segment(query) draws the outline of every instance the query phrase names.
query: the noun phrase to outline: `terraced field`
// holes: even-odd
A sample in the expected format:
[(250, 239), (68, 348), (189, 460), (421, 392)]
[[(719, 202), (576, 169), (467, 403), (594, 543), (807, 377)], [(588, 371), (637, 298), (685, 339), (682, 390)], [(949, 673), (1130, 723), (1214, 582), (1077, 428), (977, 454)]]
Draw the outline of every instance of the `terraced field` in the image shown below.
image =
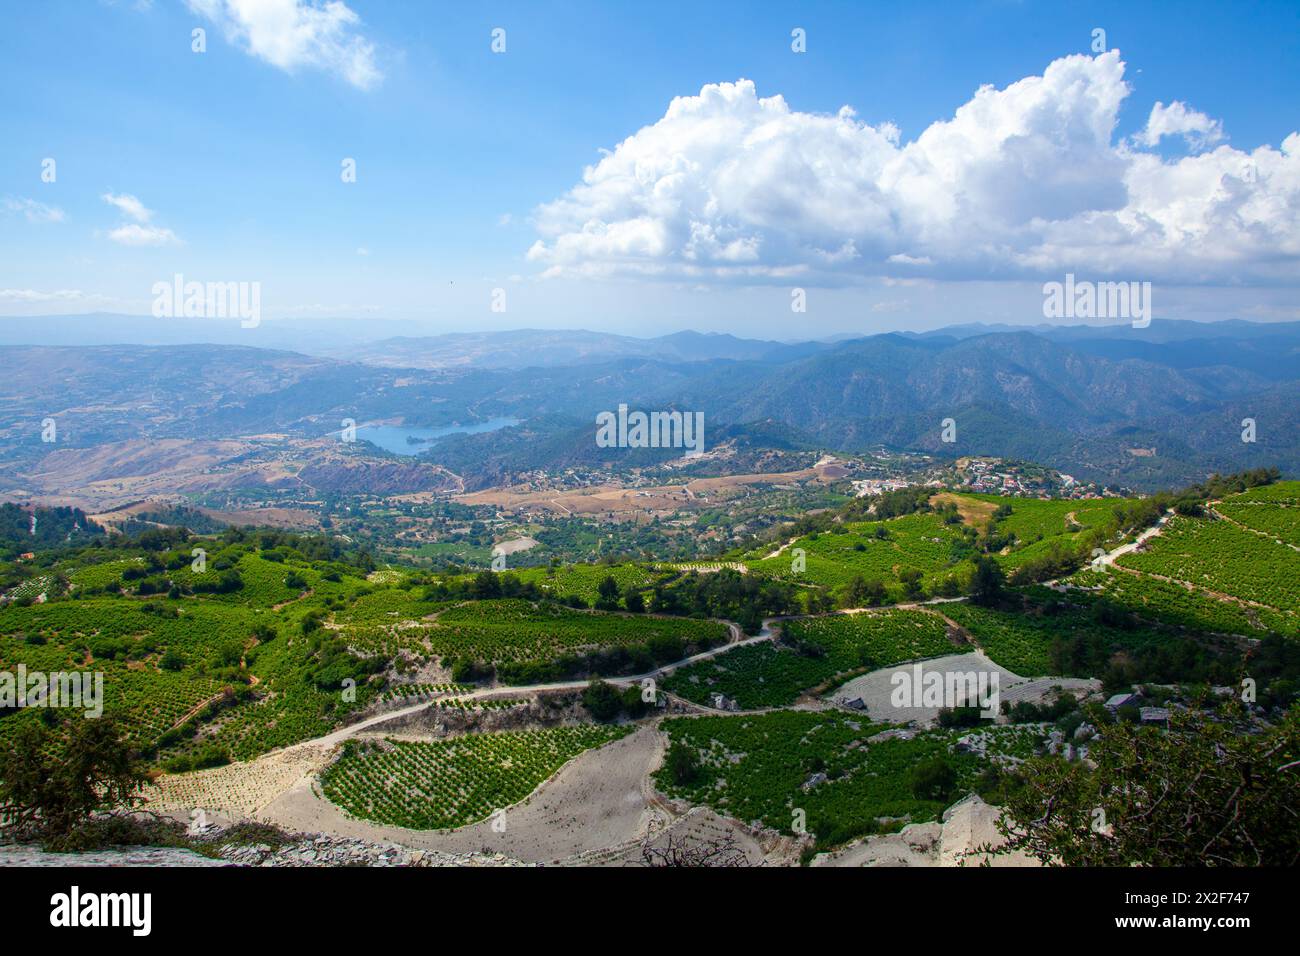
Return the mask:
[(472, 734), (448, 740), (420, 742), (387, 739), (383, 741), (347, 741), (342, 756), (320, 775), (324, 796), (355, 817), (380, 823), (422, 830), (454, 828), (471, 824), (522, 800), (573, 757), (628, 735), (635, 727), (586, 725), (542, 730)]
[(1280, 504), (1292, 506), (1300, 505), (1300, 481), (1277, 481), (1272, 483), (1255, 487), (1225, 500), (1240, 503)]
[(1044, 500), (1029, 498), (1013, 498), (982, 494), (967, 496), (997, 506), (1010, 506), (1011, 513), (997, 521), (998, 529), (1011, 533), (1023, 544), (1047, 538), (1076, 534), (1082, 530), (1103, 527), (1113, 519), (1116, 501), (1105, 499), (1073, 500), (1062, 499)]
[(1236, 601), (1217, 599), (1190, 586), (1145, 575), (1106, 570), (1099, 572), (1090, 569), (1078, 572), (1066, 580), (1065, 584), (1087, 590), (1083, 592), (1072, 590), (1065, 596), (1071, 601), (1088, 601), (1103, 597), (1150, 620), (1196, 632), (1214, 634), (1228, 634), (1257, 637), (1265, 633), (1300, 634), (1300, 617), (1268, 608), (1248, 606)]
[(1300, 506), (1272, 506), (1231, 502), (1226, 502), (1216, 506), (1216, 510), (1227, 518), (1252, 530), (1265, 534), (1296, 547), (1300, 547)]
[(1162, 534), (1150, 540), (1145, 551), (1126, 554), (1116, 561), (1120, 566), (1187, 582), (1202, 588), (1264, 605), (1285, 612), (1300, 612), (1300, 551), (1237, 527), (1226, 521), (1179, 517), (1169, 523)]
[(377, 589), (359, 595), (343, 610), (334, 615), (334, 623), (349, 629), (384, 626), (420, 619), (448, 606), (447, 602), (433, 602), (424, 600), (421, 591), (413, 588), (390, 587)]
[[(327, 734), (378, 699), (395, 708), (425, 701), (445, 715), (520, 707), (517, 699), (468, 699), (471, 682), (526, 685), (599, 673), (633, 673), (727, 641), (727, 625), (699, 618), (600, 612), (517, 598), (472, 600), (485, 592), (474, 579), (304, 557), (344, 553), (302, 543), (273, 548), (237, 538), (201, 539), (161, 552), (96, 546), (37, 572), (14, 564), (8, 602), (0, 607), (0, 668), (103, 671), (106, 711), (119, 716), (148, 761), (173, 773), (247, 759)], [(787, 619), (779, 641), (745, 645), (681, 669), (660, 683), (669, 692), (706, 705), (719, 692), (748, 710), (786, 708), (813, 688), (833, 686), (863, 671), (949, 654), (958, 648), (943, 615), (955, 620), (996, 663), (1025, 676), (1101, 677), (1108, 687), (1168, 679), (1227, 684), (1239, 676), (1242, 642), (1213, 635), (1267, 636), (1300, 634), (1300, 552), (1231, 522), (1286, 540), (1300, 511), (1300, 482), (1237, 494), (1216, 507), (1233, 521), (1177, 518), (1145, 548), (1105, 572), (1079, 571), (1062, 592), (1039, 586), (1007, 590), (999, 609), (962, 603)], [(909, 819), (930, 819), (945, 804), (916, 798), (906, 780), (915, 763), (942, 755), (965, 785), (979, 769), (980, 758), (954, 749), (954, 731), (867, 742), (876, 730), (847, 713), (775, 711), (765, 714), (665, 722), (673, 742), (693, 748), (701, 765), (698, 778), (659, 783), (675, 795), (790, 832), (798, 809), (823, 847)], [(569, 758), (626, 734), (627, 728), (588, 725), (547, 730), (486, 733), (440, 741), (374, 740), (353, 744), (323, 778), (329, 798), (357, 817), (421, 830), (463, 826), (525, 797)], [(912, 567), (928, 589), (968, 570), (975, 546), (971, 530), (931, 512), (803, 537), (808, 569), (792, 574), (792, 549), (773, 559), (749, 555), (749, 574), (687, 580), (750, 588), (740, 603), (677, 606), (745, 609), (766, 575), (836, 591), (858, 576), (885, 581), (890, 601), (905, 598), (902, 575)], [(1057, 541), (1074, 541), (1113, 520), (1114, 502), (1047, 502), (979, 496), (972, 503), (1012, 507), (995, 530), (1015, 536), (1016, 546), (998, 559), (1009, 569)], [(594, 600), (603, 578), (644, 590), (674, 579), (681, 571), (627, 564), (526, 569), (517, 576), (555, 594)], [(1037, 731), (996, 730), (995, 752), (1031, 751)], [(29, 709), (0, 719), (0, 736), (41, 715)], [(190, 570), (190, 543), (209, 547), (207, 572)]]
[(835, 672), (823, 660), (799, 654), (792, 650), (766, 642), (736, 648), (710, 660), (698, 662), (680, 669), (662, 682), (663, 689), (682, 698), (703, 704), (709, 703), (712, 693), (721, 693), (737, 702), (742, 709), (754, 709), (786, 705), (793, 702), (803, 690), (828, 680)]
[[(253, 617), (247, 611), (199, 606), (174, 618), (146, 612), (144, 602), (97, 599), (0, 608), (0, 670), (14, 671), (20, 662), (30, 671), (103, 673), (104, 713), (124, 718), (129, 735), (139, 745), (149, 744), (202, 701), (219, 694), (227, 683), (203, 672), (218, 667), (224, 658), (238, 662)], [(182, 673), (158, 667), (164, 649), (172, 649), (203, 667)], [(39, 711), (26, 709), (0, 722), (0, 734), (12, 732), (21, 720), (36, 719)]]
[(101, 588), (121, 581), (122, 573), (129, 568), (143, 566), (143, 560), (137, 557), (122, 559), (84, 566), (68, 567), (67, 572), (74, 589), (91, 588)]
[(1190, 646), (1185, 637), (1176, 632), (1144, 626), (1123, 627), (1106, 625), (1089, 609), (1044, 606), (994, 609), (964, 603), (944, 605), (945, 613), (969, 632), (973, 639), (994, 662), (1024, 677), (1057, 676), (1082, 677), (1104, 677), (1106, 668), (1117, 652), (1162, 652), (1173, 658)]
[(434, 654), (494, 662), (509, 661), (549, 661), (567, 653), (609, 647), (645, 645), (654, 640), (676, 640), (685, 645), (707, 647), (727, 640), (727, 627), (719, 622), (690, 619), (580, 611), (548, 604), (537, 605), (519, 600), (468, 602), (440, 611), (421, 636)]
[(523, 582), (530, 582), (556, 597), (575, 595), (581, 597), (591, 606), (598, 599), (598, 586), (607, 577), (613, 577), (622, 593), (627, 587), (648, 588), (668, 575), (652, 572), (634, 564), (602, 565), (579, 564), (556, 567), (533, 567), (520, 569), (514, 572)]
[[(751, 558), (746, 562), (751, 570), (782, 580), (834, 588), (846, 585), (856, 577), (875, 578), (892, 585), (896, 599), (903, 599), (898, 574), (907, 567), (922, 572), (923, 581), (931, 582), (973, 551), (959, 525), (945, 525), (938, 515), (924, 513), (908, 515), (882, 522), (867, 522), (847, 524), (837, 531), (801, 537), (780, 555), (772, 558)], [(797, 548), (805, 552), (806, 570), (796, 571), (792, 565)]]
[(997, 521), (998, 533), (1015, 535), (1015, 542), (1008, 553), (997, 557), (999, 562), (1008, 572), (1062, 544), (1076, 547), (1084, 531), (1103, 529), (1113, 521), (1116, 502), (1109, 500), (1042, 500), (978, 495), (973, 497), (993, 504), (1010, 506), (1011, 514)]
[(708, 703), (711, 693), (722, 693), (746, 710), (790, 704), (804, 691), (849, 673), (953, 652), (941, 617), (921, 611), (891, 609), (878, 612), (789, 620), (781, 624), (786, 640), (801, 650), (765, 643), (747, 645), (678, 670), (662, 683), (666, 691), (699, 703)]
[(1228, 498), (1214, 506), (1216, 511), (1232, 521), (1300, 548), (1300, 482), (1279, 482), (1272, 485), (1262, 486)]
[[(93, 553), (67, 570), (74, 589), (108, 589), (105, 594), (24, 606), (11, 603), (0, 608), (0, 666), (103, 672), (105, 713), (121, 718), (129, 737), (148, 757), (170, 764), (196, 757), (206, 763), (245, 758), (330, 731), (349, 710), (365, 705), (374, 692), (362, 682), (350, 697), (342, 694), (338, 685), (315, 675), (321, 665), (319, 640), (306, 636), (305, 618), (310, 610), (323, 617), (324, 603), (370, 587), (361, 579), (340, 574), (329, 563), (272, 560), (237, 550), (224, 552), (213, 544), (213, 553), (227, 555), (226, 570), (238, 571), (241, 585), (233, 592), (170, 597), (162, 593), (143, 597), (117, 593), (147, 577), (121, 578), (132, 569), (179, 583), (200, 580), (190, 570), (188, 548), (179, 567), (160, 567), (173, 560), (170, 555), (150, 556), (153, 569), (137, 556), (93, 564)], [(291, 572), (316, 583), (319, 590), (307, 601), (295, 601), (302, 590), (284, 583)], [(6, 733), (38, 713), (27, 709), (0, 723), (0, 733)], [(291, 603), (281, 608), (269, 603), (288, 596)], [(220, 573), (212, 562), (208, 574)]]

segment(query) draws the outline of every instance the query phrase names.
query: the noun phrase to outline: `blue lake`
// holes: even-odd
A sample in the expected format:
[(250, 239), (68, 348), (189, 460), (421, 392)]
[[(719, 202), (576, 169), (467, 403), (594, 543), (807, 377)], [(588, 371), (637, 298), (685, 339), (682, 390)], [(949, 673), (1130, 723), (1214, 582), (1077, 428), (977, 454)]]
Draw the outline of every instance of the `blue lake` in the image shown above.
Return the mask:
[(417, 455), (448, 435), (484, 433), (519, 424), (521, 420), (512, 418), (497, 418), (465, 425), (456, 424), (434, 428), (399, 425), (373, 425), (357, 426), (356, 437), (358, 441), (366, 440), (391, 453), (406, 456)]

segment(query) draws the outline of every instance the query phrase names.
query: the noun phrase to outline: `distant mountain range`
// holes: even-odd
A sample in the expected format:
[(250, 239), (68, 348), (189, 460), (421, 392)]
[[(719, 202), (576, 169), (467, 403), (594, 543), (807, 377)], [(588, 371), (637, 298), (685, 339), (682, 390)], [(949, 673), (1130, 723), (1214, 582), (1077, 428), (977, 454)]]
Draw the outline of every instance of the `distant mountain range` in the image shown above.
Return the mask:
[[(927, 451), (943, 457), (985, 453), (1037, 460), (1083, 478), (1151, 488), (1199, 479), (1210, 471), (1272, 465), (1300, 474), (1300, 324), (1155, 322), (1149, 327), (958, 327), (921, 334), (885, 334), (832, 343), (784, 344), (689, 332), (648, 339), (580, 331), (523, 331), (383, 339), (338, 350), (346, 358), (225, 345), (0, 347), (7, 375), (0, 383), (0, 481), (12, 485), (48, 451), (39, 441), (40, 421), (54, 416), (67, 442), (83, 446), (132, 438), (232, 438), (272, 433), (316, 439), (338, 429), (343, 418), (437, 426), (503, 417), (522, 419), (518, 427), (444, 439), (423, 454), (479, 487), (531, 468), (649, 464), (672, 453), (596, 448), (593, 439), (595, 414), (618, 407), (703, 411), (708, 441), (855, 451), (878, 445)], [(1255, 419), (1257, 441), (1241, 442), (1243, 418)], [(941, 442), (941, 422), (954, 419), (957, 442)]]
[(649, 339), (579, 330), (518, 330), (501, 332), (457, 333), (426, 337), (396, 337), (330, 353), (374, 365), (433, 369), (466, 367), (503, 368), (553, 367), (630, 358), (654, 359), (672, 362), (702, 362), (720, 359), (743, 361), (788, 361), (833, 348), (829, 343), (810, 342), (791, 345), (770, 341), (743, 339), (727, 334), (686, 331)]

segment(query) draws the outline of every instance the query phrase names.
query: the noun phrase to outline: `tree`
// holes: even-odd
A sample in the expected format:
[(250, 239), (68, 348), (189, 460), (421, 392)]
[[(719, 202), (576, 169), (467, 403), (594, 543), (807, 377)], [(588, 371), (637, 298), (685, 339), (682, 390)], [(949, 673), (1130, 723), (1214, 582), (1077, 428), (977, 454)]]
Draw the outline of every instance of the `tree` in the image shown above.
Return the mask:
[(679, 741), (673, 744), (669, 749), (665, 757), (665, 765), (671, 778), (676, 785), (683, 786), (691, 784), (697, 777), (699, 770), (699, 762), (694, 749)]
[(968, 593), (973, 603), (985, 606), (995, 606), (1001, 597), (1004, 580), (1004, 574), (1000, 565), (995, 559), (982, 555), (977, 561), (968, 588)]
[(1067, 762), (1057, 757), (1036, 757), (1021, 765), (1025, 784), (1010, 797), (997, 827), (1009, 840), (991, 853), (1000, 854), (1021, 850), (1052, 866), (1295, 866), (1300, 860), (1300, 707), (1294, 705), (1275, 727), (1246, 724), (1241, 705), (1233, 702), (1213, 713), (1194, 709), (1171, 712), (1169, 730), (1123, 723), (1102, 724), (1089, 749), (1089, 763)]
[(591, 714), (593, 718), (599, 721), (609, 721), (618, 717), (622, 710), (623, 704), (621, 695), (617, 688), (605, 681), (592, 681), (584, 691), (582, 697), (582, 703)]
[(183, 669), (186, 663), (185, 657), (173, 648), (169, 648), (162, 656), (159, 662), (159, 667), (164, 670), (171, 671), (179, 671)]
[(923, 574), (919, 569), (907, 567), (900, 570), (898, 576), (906, 596), (912, 599), (920, 598), (924, 593), (921, 583)]
[(834, 609), (834, 601), (827, 592), (821, 589), (808, 591), (806, 595), (806, 612), (811, 615), (828, 613)]
[(480, 571), (474, 578), (472, 586), (472, 596), (477, 599), (492, 599), (501, 596), (501, 583), (497, 574), (491, 571)]
[(755, 635), (761, 632), (763, 620), (763, 612), (761, 607), (753, 604), (748, 604), (740, 608), (736, 618), (737, 622), (745, 634)]
[(956, 773), (943, 757), (936, 757), (921, 762), (913, 766), (909, 772), (908, 779), (910, 788), (917, 799), (925, 800), (946, 801), (956, 783)]
[(845, 595), (846, 607), (857, 607), (874, 606), (883, 603), (887, 596), (887, 591), (883, 582), (879, 578), (865, 579), (860, 575), (856, 575), (849, 584)]
[(114, 718), (86, 719), (74, 716), (52, 729), (39, 722), (24, 723), (0, 748), (0, 814), (16, 832), (35, 832), (50, 849), (76, 849), (79, 832), (94, 813), (126, 808), (139, 801), (138, 791), (146, 781)]
[(633, 719), (642, 717), (649, 711), (651, 704), (643, 698), (642, 689), (639, 685), (632, 685), (623, 690), (620, 696), (620, 705), (623, 712)]
[(608, 574), (598, 585), (598, 598), (595, 605), (598, 610), (614, 610), (618, 608), (619, 590), (616, 580)]
[(629, 585), (624, 594), (624, 605), (629, 612), (636, 613), (643, 613), (645, 610), (645, 603), (642, 594), (635, 586)]

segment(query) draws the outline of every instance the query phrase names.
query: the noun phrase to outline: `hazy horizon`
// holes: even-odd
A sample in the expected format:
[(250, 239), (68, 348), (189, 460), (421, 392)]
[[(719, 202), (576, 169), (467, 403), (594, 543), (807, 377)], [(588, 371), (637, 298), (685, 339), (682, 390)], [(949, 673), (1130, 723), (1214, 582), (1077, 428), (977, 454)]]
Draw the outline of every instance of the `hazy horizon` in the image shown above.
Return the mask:
[[(298, 317), (267, 318), (255, 329), (241, 328), (237, 319), (196, 318), (158, 319), (145, 315), (101, 312), (63, 315), (40, 314), (0, 316), (0, 346), (53, 345), (68, 347), (120, 344), (164, 347), (197, 344), (233, 345), (327, 353), (342, 346), (402, 338), (470, 337), (529, 333), (607, 335), (648, 342), (683, 334), (792, 345), (807, 343), (834, 343), (886, 334), (927, 334), (944, 331), (970, 329), (1044, 331), (1048, 330), (1130, 328), (1129, 322), (1109, 320), (1054, 323), (1039, 317), (1037, 321), (953, 321), (936, 323), (925, 328), (881, 327), (802, 336), (750, 334), (744, 330), (704, 330), (684, 324), (663, 326), (662, 330), (613, 331), (576, 325), (476, 327), (438, 327), (418, 319), (343, 317), (302, 318)], [(1219, 319), (1169, 319), (1157, 317), (1152, 320), (1157, 327), (1186, 323), (1211, 327), (1235, 322), (1265, 327), (1295, 324), (1279, 318), (1268, 321), (1230, 317)], [(342, 337), (326, 346), (316, 343), (296, 349), (275, 337), (274, 333), (306, 330)], [(114, 323), (106, 330), (91, 326), (97, 320)], [(20, 330), (24, 322), (36, 323), (25, 337)]]

